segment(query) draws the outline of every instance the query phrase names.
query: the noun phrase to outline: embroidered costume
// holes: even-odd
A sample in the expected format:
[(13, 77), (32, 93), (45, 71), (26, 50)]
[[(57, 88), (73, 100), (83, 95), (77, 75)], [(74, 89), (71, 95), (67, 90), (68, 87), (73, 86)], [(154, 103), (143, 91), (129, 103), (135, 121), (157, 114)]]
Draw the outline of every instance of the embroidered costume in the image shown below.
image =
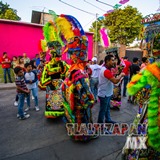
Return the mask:
[(50, 52), (51, 57), (50, 61), (46, 64), (45, 64), (41, 78), (41, 80), (39, 86), (41, 89), (45, 89), (46, 91), (46, 105), (45, 116), (48, 118), (55, 118), (64, 115), (63, 102), (62, 94), (60, 88), (61, 85), (65, 77), (65, 75), (69, 67), (65, 62), (61, 60), (61, 54), (62, 46), (64, 45), (59, 35), (59, 33), (56, 24), (50, 21), (51, 22), (46, 23), (43, 29), (44, 31), (45, 40), (46, 40), (48, 48)]
[[(160, 159), (160, 63), (156, 61), (156, 63), (146, 66), (146, 68), (132, 78), (131, 82), (128, 85), (128, 92), (130, 95), (134, 95), (137, 93), (136, 97), (139, 101), (139, 110), (137, 116), (134, 121), (134, 126), (129, 136), (133, 136), (136, 130), (138, 129), (138, 132), (142, 134), (147, 137), (147, 141), (146, 146), (147, 144), (147, 149), (143, 150), (144, 149), (137, 149), (127, 150), (124, 145), (123, 152), (124, 156), (125, 154), (125, 159), (130, 159), (128, 160), (135, 159), (145, 159), (143, 158), (156, 160)], [(138, 127), (138, 124), (142, 124), (146, 126), (147, 128), (147, 133), (143, 132), (143, 129)]]
[(64, 100), (63, 105), (64, 107), (65, 115), (64, 119), (66, 123), (77, 124), (75, 130), (78, 132), (71, 134), (71, 137), (75, 140), (79, 140), (84, 141), (89, 140), (89, 139), (94, 136), (86, 135), (90, 133), (88, 133), (84, 134), (82, 124), (87, 125), (88, 123), (92, 123), (92, 119), (91, 108), (93, 107), (94, 101), (94, 97), (89, 87), (89, 79), (88, 75), (85, 70), (86, 66), (87, 50), (88, 45), (88, 41), (83, 29), (78, 21), (73, 16), (65, 15), (60, 15), (56, 20), (57, 24), (60, 29), (63, 36), (65, 40), (64, 41), (66, 44), (66, 50), (71, 60), (71, 65), (69, 69), (66, 77), (63, 83), (62, 84), (62, 93)]

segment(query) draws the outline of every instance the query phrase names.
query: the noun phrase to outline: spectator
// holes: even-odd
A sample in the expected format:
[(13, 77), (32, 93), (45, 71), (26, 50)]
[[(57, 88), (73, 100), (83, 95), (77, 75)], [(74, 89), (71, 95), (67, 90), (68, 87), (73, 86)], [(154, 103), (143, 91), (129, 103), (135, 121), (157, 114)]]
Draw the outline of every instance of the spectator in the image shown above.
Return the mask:
[[(38, 100), (38, 93), (37, 84), (36, 84), (38, 79), (37, 76), (37, 74), (36, 73), (32, 71), (32, 67), (30, 63), (26, 63), (25, 65), (26, 73), (24, 74), (24, 78), (27, 85), (27, 87), (31, 92), (32, 90), (33, 97), (34, 95), (35, 110), (38, 111), (39, 111)], [(30, 94), (27, 98), (27, 101), (28, 107), (24, 110), (27, 111), (30, 109)]]
[(13, 58), (11, 64), (12, 69), (14, 69), (16, 67), (17, 63), (17, 56), (13, 56)]
[(36, 55), (35, 59), (34, 59), (36, 63), (36, 66), (37, 68), (40, 63), (40, 59), (39, 54), (36, 54)]
[[(32, 71), (35, 72), (36, 76), (37, 74), (37, 78), (38, 78), (38, 69), (37, 68), (35, 59), (34, 59), (30, 61), (30, 63), (32, 67)], [(37, 93), (38, 91), (38, 79), (37, 79), (37, 83), (36, 81), (37, 87)], [(31, 97), (32, 97), (33, 100), (34, 98), (33, 93), (31, 91), (32, 95)]]
[(139, 61), (137, 57), (134, 57), (133, 59), (133, 63), (130, 68), (130, 79), (131, 79), (133, 75), (137, 74), (140, 70), (139, 64), (138, 66)]
[(40, 81), (41, 76), (45, 65), (45, 61), (44, 60), (40, 60), (40, 63), (37, 68), (38, 72), (37, 77), (38, 75), (38, 80)]
[(17, 67), (15, 68), (14, 69), (14, 73), (16, 74), (16, 78), (15, 82), (17, 89), (17, 91), (19, 99), (18, 110), (17, 119), (18, 117), (21, 121), (22, 120), (26, 119), (30, 117), (30, 115), (25, 113), (23, 110), (24, 104), (24, 100), (27, 95), (28, 97), (29, 92), (30, 92), (27, 88), (26, 84), (24, 80), (24, 75), (23, 71), (21, 67)]
[(11, 67), (11, 61), (7, 54), (7, 52), (5, 52), (4, 51), (3, 56), (1, 61), (3, 70), (4, 78), (4, 83), (7, 83), (7, 75), (8, 73), (8, 78), (11, 84), (12, 83), (13, 83), (11, 79), (10, 69)]
[[(23, 56), (18, 56), (17, 61), (17, 63), (15, 63), (15, 67), (19, 67), (25, 72), (24, 64), (24, 60)], [(14, 106), (18, 106), (18, 102), (19, 98), (17, 93), (14, 104)], [(26, 99), (25, 97), (25, 101), (26, 103)]]
[(101, 65), (100, 67), (97, 63), (97, 59), (98, 58), (94, 57), (92, 59), (92, 65), (90, 65), (91, 73), (90, 84), (91, 90), (93, 94), (95, 99), (95, 104), (97, 102), (97, 98), (98, 84), (98, 78), (101, 67)]
[(140, 67), (141, 71), (142, 70), (149, 64), (148, 58), (146, 57), (142, 57), (142, 63)]
[(88, 64), (91, 65), (92, 65), (92, 61), (90, 60), (88, 60)]
[(23, 53), (24, 64), (27, 63), (31, 62), (30, 61), (30, 58), (26, 56), (28, 55), (25, 53)]
[[(130, 81), (132, 77), (132, 76), (136, 74), (140, 71), (139, 63), (139, 59), (136, 57), (133, 58), (133, 63), (130, 68)], [(128, 102), (134, 103), (134, 101), (135, 97), (133, 96), (129, 96), (128, 98)]]
[(36, 60), (34, 59), (30, 61), (30, 63), (32, 67), (32, 71), (36, 72), (34, 73), (38, 73), (38, 72), (36, 64)]
[(22, 68), (23, 70), (24, 71), (25, 71), (24, 64), (24, 60), (23, 56), (18, 56), (16, 68), (17, 66)]
[[(17, 64), (17, 57), (15, 56), (13, 56), (13, 59), (11, 64), (13, 71), (16, 66)], [(18, 94), (17, 94), (15, 99), (14, 106), (18, 106)], [(16, 74), (14, 72), (14, 76), (16, 79)]]
[(98, 123), (103, 123), (104, 121), (104, 116), (105, 118), (105, 123), (115, 123), (115, 122), (111, 120), (110, 113), (110, 101), (111, 97), (113, 94), (113, 84), (114, 84), (118, 83), (125, 74), (123, 73), (122, 73), (116, 78), (112, 75), (111, 70), (111, 68), (113, 68), (115, 64), (114, 56), (112, 55), (107, 55), (105, 58), (104, 63), (105, 63), (102, 67), (99, 76), (98, 94), (98, 96), (100, 100), (100, 109), (98, 117)]
[(127, 59), (129, 58), (125, 56), (123, 59), (123, 61), (125, 65), (124, 69), (123, 70), (124, 75), (125, 74), (123, 82), (123, 96), (126, 97), (126, 88), (128, 81), (129, 83), (129, 78), (130, 70), (131, 62)]
[(104, 61), (105, 60), (100, 60), (99, 64), (100, 66), (103, 65)]
[[(123, 78), (118, 82), (120, 83), (114, 84), (113, 94), (111, 98), (110, 105), (111, 103), (111, 109), (120, 109), (121, 105), (121, 87), (123, 79)], [(115, 56), (115, 68), (112, 68), (111, 71), (113, 75), (115, 78), (119, 76), (122, 72), (125, 66), (123, 62), (119, 57), (117, 53)]]

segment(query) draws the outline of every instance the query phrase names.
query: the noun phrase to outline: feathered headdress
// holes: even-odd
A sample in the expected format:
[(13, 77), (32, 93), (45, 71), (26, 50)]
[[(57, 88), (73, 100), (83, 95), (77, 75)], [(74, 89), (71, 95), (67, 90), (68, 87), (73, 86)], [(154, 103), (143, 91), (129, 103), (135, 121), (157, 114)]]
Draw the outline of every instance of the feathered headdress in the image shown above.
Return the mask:
[(41, 39), (39, 42), (39, 46), (37, 47), (39, 47), (39, 51), (42, 52), (47, 52), (48, 50), (48, 48), (46, 40)]
[(87, 55), (88, 40), (82, 27), (78, 20), (74, 17), (69, 15), (61, 15), (56, 19), (56, 23), (61, 32), (62, 35), (66, 44), (66, 49), (72, 60), (76, 63), (78, 60), (83, 61), (86, 59)]
[(50, 21), (48, 22), (47, 22), (43, 28), (43, 32), (45, 39), (47, 43), (48, 48), (50, 49), (50, 53), (52, 54), (52, 58), (53, 57), (61, 56), (61, 50), (63, 45), (64, 47), (64, 44), (60, 36), (60, 31), (56, 24), (57, 23), (52, 22), (54, 21)]

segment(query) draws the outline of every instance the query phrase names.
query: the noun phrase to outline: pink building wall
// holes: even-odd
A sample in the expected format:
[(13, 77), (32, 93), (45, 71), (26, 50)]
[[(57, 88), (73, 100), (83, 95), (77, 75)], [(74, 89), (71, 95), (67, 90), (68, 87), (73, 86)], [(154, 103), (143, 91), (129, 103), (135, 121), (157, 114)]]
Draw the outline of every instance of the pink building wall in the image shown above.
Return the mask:
[[(39, 41), (40, 39), (44, 39), (42, 29), (43, 26), (38, 24), (28, 23), (14, 21), (6, 20), (2, 20), (1, 18), (0, 23), (0, 57), (2, 57), (3, 53), (3, 52), (7, 52), (9, 57), (11, 58), (15, 55), (16, 56), (23, 55), (24, 51), (30, 59), (35, 57), (35, 54), (39, 53), (39, 46), (38, 48)], [(85, 34), (87, 35), (89, 44), (88, 49), (88, 59), (90, 59), (92, 58), (93, 46), (93, 34), (88, 32)], [(65, 57), (66, 57), (64, 54), (63, 58), (65, 61)]]

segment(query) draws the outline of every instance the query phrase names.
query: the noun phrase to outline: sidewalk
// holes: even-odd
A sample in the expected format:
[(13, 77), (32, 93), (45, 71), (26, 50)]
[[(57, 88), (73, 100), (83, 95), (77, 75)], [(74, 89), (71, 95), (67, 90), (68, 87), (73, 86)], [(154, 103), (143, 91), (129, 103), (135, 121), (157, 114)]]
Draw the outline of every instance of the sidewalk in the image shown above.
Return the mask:
[(5, 90), (12, 89), (16, 88), (16, 86), (14, 82), (12, 83), (0, 83), (0, 90)]

